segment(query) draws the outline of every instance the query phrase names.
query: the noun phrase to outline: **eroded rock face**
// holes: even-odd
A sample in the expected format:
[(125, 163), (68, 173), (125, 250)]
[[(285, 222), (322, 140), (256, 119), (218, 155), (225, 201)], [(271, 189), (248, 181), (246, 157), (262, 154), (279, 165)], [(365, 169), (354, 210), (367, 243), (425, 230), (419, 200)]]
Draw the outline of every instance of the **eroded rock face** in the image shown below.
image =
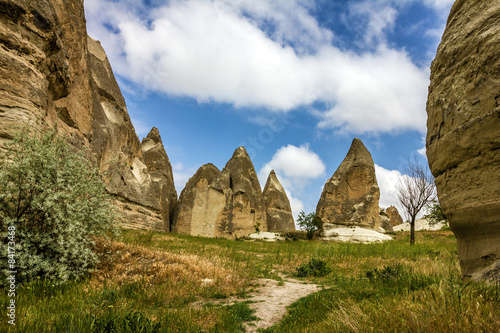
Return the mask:
[(330, 224), (338, 226), (357, 226), (365, 228), (376, 229), (380, 227), (379, 214), (379, 199), (380, 195), (375, 173), (374, 163), (370, 153), (365, 147), (360, 139), (355, 138), (352, 143), (347, 155), (332, 177), (327, 181), (325, 185), (316, 209), (316, 214), (324, 224)]
[[(162, 169), (144, 161), (141, 144), (132, 125), (122, 96), (105, 53), (100, 43), (87, 37), (83, 1), (42, 0), (38, 1), (19, 0), (15, 1), (0, 1), (0, 140), (9, 140), (16, 129), (28, 125), (35, 131), (53, 127), (67, 136), (69, 141), (78, 147), (89, 146), (96, 157), (96, 163), (102, 171), (110, 171), (106, 189), (116, 197), (116, 205), (120, 208), (128, 227), (169, 231), (168, 207), (173, 201), (173, 181), (166, 171), (160, 180), (161, 170), (171, 169), (168, 159), (162, 158), (168, 164)], [(164, 198), (172, 198), (166, 205)]]
[(0, 139), (11, 139), (13, 131), (28, 124), (34, 127), (34, 131), (57, 125), (59, 131), (70, 134), (75, 144), (87, 144), (92, 132), (92, 111), (87, 49), (87, 38), (83, 4), (83, 0), (77, 1), (41, 1), (17, 0), (17, 1), (0, 1)]
[(442, 40), (431, 68), (431, 80), (427, 105), (427, 154), (431, 170), (436, 179), (439, 200), (458, 242), (458, 252), (464, 278), (483, 279), (500, 279), (500, 98), (500, 1), (457, 0), (452, 8)]
[(206, 164), (199, 168), (195, 175), (189, 179), (179, 197), (179, 199), (174, 217), (174, 222), (172, 225), (172, 231), (183, 234), (211, 237), (214, 237), (219, 214), (225, 205), (225, 196), (216, 191), (209, 188), (209, 186), (221, 173), (219, 169), (212, 164)]
[(402, 224), (404, 222), (402, 218), (399, 213), (399, 212), (395, 206), (389, 206), (385, 211), (385, 212), (388, 216), (390, 220), (391, 225), (394, 226)]
[(144, 161), (147, 167), (152, 183), (154, 189), (156, 202), (154, 203), (155, 207), (160, 208), (163, 222), (166, 228), (172, 224), (175, 207), (177, 203), (177, 193), (174, 182), (172, 167), (162, 142), (158, 129), (154, 127), (147, 136), (142, 140), (141, 145)]
[(209, 237), (222, 237), (229, 238), (246, 236), (254, 232), (257, 225), (261, 231), (267, 231), (266, 214), (265, 205), (257, 175), (249, 156), (243, 147), (238, 147), (222, 171), (210, 164), (203, 166), (188, 182), (180, 197), (173, 230), (181, 233)]
[(384, 231), (385, 232), (393, 232), (393, 226), (391, 222), (391, 220), (388, 214), (387, 214), (385, 210), (381, 209), (380, 208), (379, 216), (380, 226)]
[(289, 201), (285, 191), (278, 179), (273, 169), (269, 175), (263, 191), (263, 195), (266, 207), (267, 221), (267, 231), (272, 232), (286, 232), (295, 231), (295, 225)]
[(261, 189), (256, 172), (249, 156), (244, 147), (239, 147), (235, 151), (232, 157), (227, 163), (222, 171), (220, 176), (209, 186), (211, 190), (216, 191), (224, 195), (226, 204), (220, 213), (215, 232), (215, 236), (220, 236), (229, 238), (246, 236), (254, 232), (257, 225), (261, 231), (267, 231), (266, 215), (266, 211)]

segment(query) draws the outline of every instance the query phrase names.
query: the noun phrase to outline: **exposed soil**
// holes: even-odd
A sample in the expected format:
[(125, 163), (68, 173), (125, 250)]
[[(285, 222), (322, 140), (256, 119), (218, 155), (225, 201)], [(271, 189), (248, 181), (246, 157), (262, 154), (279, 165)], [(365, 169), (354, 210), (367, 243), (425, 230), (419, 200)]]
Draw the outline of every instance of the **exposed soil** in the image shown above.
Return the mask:
[(260, 286), (256, 292), (252, 293), (250, 299), (253, 303), (249, 303), (249, 307), (256, 310), (255, 315), (259, 320), (246, 324), (247, 332), (256, 332), (260, 328), (267, 328), (279, 322), (287, 312), (287, 307), (296, 301), (308, 295), (321, 290), (320, 286), (313, 284), (308, 284), (298, 280), (288, 278), (284, 278), (281, 286), (278, 281), (267, 279), (259, 279)]

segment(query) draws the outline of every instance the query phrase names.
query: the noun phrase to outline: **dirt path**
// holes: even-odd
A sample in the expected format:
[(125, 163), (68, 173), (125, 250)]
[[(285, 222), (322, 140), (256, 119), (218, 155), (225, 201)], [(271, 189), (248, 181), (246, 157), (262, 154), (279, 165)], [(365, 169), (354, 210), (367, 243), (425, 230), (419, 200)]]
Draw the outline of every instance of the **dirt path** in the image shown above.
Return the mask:
[(312, 284), (307, 284), (298, 280), (283, 278), (283, 285), (279, 285), (278, 281), (267, 279), (259, 279), (261, 285), (256, 292), (252, 294), (250, 300), (254, 302), (249, 304), (249, 307), (256, 310), (254, 315), (261, 320), (251, 322), (252, 325), (245, 324), (247, 332), (257, 332), (257, 329), (269, 327), (279, 322), (287, 312), (286, 307), (298, 300), (308, 295), (321, 290), (320, 286)]

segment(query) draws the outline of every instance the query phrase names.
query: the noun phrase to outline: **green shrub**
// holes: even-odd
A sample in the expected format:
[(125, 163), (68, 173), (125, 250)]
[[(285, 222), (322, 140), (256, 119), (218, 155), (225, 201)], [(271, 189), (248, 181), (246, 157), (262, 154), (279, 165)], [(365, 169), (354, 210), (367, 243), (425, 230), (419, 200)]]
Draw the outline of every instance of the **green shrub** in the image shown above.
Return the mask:
[(304, 211), (301, 211), (298, 216), (297, 223), (301, 230), (305, 231), (307, 235), (307, 240), (311, 240), (314, 236), (315, 231), (318, 230), (322, 229), (322, 224), (320, 218), (318, 217), (313, 213), (305, 214)]
[[(94, 237), (104, 235), (110, 230), (114, 230), (116, 217), (98, 170), (91, 165), (88, 151), (75, 149), (54, 131), (29, 136), (24, 132), (16, 135), (12, 142), (6, 145), (6, 150), (0, 154), (1, 167), (0, 174), (0, 267), (4, 275), (8, 269), (18, 271), (16, 278), (18, 283), (38, 277), (48, 278), (57, 284), (83, 276), (99, 259), (92, 249), (95, 241)], [(0, 284), (5, 284), (5, 278), (1, 278)]]
[(327, 264), (324, 260), (312, 258), (307, 264), (300, 265), (297, 269), (297, 273), (298, 277), (307, 277), (311, 276), (318, 277), (322, 277), (327, 275), (331, 272), (331, 268), (327, 266)]
[(110, 332), (142, 332), (147, 333), (160, 332), (162, 324), (160, 323), (154, 323), (142, 313), (138, 311), (129, 312), (124, 315), (118, 314), (114, 312), (108, 312), (103, 316), (95, 318), (92, 323), (90, 331), (93, 333)]

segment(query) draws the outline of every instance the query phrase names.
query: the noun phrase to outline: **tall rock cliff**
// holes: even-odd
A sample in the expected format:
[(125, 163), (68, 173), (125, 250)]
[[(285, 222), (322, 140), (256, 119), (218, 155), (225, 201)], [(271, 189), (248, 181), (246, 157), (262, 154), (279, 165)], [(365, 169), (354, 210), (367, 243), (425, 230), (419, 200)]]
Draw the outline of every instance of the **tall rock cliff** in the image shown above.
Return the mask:
[(325, 185), (316, 209), (316, 214), (324, 224), (328, 224), (340, 226), (344, 225), (351, 226), (357, 226), (365, 228), (376, 229), (380, 228), (379, 213), (379, 201), (380, 193), (375, 174), (374, 163), (370, 154), (360, 139), (355, 138), (352, 143), (347, 155), (332, 177), (327, 181)]
[[(111, 171), (107, 186), (108, 191), (114, 195), (129, 227), (169, 231), (168, 207), (173, 201), (175, 191), (168, 158), (164, 158), (165, 168), (159, 168), (151, 163), (146, 163), (143, 156), (143, 148), (132, 125), (122, 96), (105, 53), (100, 44), (87, 36), (84, 13), (83, 0), (68, 1), (56, 0), (30, 1), (26, 0), (8, 1), (0, 1), (0, 139), (9, 140), (16, 129), (28, 125), (35, 131), (53, 127), (67, 136), (69, 141), (78, 147), (89, 146), (96, 157), (96, 163), (102, 171)], [(171, 198), (167, 206), (163, 198)], [(170, 171), (162, 173), (159, 169)]]
[(229, 238), (246, 236), (254, 232), (257, 225), (262, 231), (267, 231), (266, 211), (261, 189), (257, 176), (250, 158), (244, 147), (238, 147), (222, 171), (218, 171), (216, 167), (210, 164), (202, 166), (193, 177), (189, 180), (181, 194), (176, 212), (173, 230), (181, 233), (209, 237), (222, 237)]
[(295, 225), (289, 201), (285, 191), (278, 179), (273, 169), (269, 175), (263, 191), (263, 195), (266, 207), (267, 221), (267, 231), (272, 232), (286, 232), (295, 231)]
[(450, 226), (457, 238), (459, 258), (464, 277), (476, 279), (500, 279), (500, 98), (500, 1), (466, 0), (457, 0), (451, 9), (446, 28), (431, 68), (431, 79), (427, 104), (427, 154), (431, 170), (436, 179), (438, 195), (443, 211), (449, 219)]

